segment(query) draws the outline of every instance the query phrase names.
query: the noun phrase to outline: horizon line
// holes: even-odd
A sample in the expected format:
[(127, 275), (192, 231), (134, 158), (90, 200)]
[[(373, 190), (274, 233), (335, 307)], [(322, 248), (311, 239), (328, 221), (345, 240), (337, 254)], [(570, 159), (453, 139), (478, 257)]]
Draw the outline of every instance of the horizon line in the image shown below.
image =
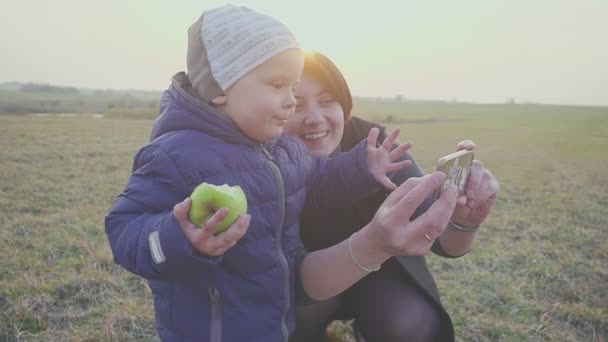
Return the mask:
[[(506, 96), (504, 101), (483, 101), (461, 100), (456, 97), (449, 99), (434, 98), (430, 99), (426, 98), (410, 98), (401, 94), (397, 94), (390, 96), (384, 96), (362, 95), (352, 94), (353, 98), (372, 100), (389, 100), (393, 102), (435, 102), (461, 104), (490, 105), (536, 105), (559, 106), (584, 107), (599, 107), (601, 108), (608, 107), (608, 103), (604, 104), (574, 103), (544, 102), (525, 99), (518, 100), (514, 97), (510, 96)], [(125, 92), (140, 92), (157, 93), (161, 94), (166, 89), (124, 88), (102, 88), (81, 86), (67, 85), (45, 82), (26, 81), (28, 82), (14, 81), (0, 81), (0, 85), (16, 84), (23, 85), (28, 84), (48, 86), (63, 88), (73, 88), (81, 90), (98, 91)]]

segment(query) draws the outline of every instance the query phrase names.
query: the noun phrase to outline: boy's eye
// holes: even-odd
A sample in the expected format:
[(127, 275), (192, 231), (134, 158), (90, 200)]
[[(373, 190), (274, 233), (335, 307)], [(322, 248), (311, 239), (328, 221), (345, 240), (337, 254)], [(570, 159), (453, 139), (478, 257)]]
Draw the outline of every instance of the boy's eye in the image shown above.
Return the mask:
[(279, 89), (280, 89), (284, 86), (284, 82), (276, 81), (274, 82), (271, 83), (271, 84), (274, 88)]

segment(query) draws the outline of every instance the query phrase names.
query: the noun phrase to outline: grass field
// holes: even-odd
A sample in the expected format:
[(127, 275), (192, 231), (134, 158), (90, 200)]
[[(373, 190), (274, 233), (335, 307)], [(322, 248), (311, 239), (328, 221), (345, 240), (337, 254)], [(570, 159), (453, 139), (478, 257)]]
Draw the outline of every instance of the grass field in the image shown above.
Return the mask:
[[(388, 127), (402, 127), (402, 137), (414, 142), (413, 153), (424, 169), (431, 170), (436, 159), (452, 150), (459, 139), (468, 138), (475, 140), (479, 148), (477, 155), (501, 182), (501, 193), (494, 212), (481, 231), (475, 249), (463, 258), (449, 261), (430, 255), (429, 263), (437, 280), (447, 309), (453, 317), (458, 339), (464, 341), (607, 341), (608, 334), (608, 108), (543, 106), (539, 105), (498, 105), (373, 103), (368, 101), (357, 105), (362, 116), (387, 122)], [(114, 265), (103, 228), (103, 219), (113, 199), (122, 189), (129, 175), (133, 154), (147, 140), (152, 120), (33, 117), (4, 115), (0, 120), (0, 341), (108, 341), (155, 340), (151, 294), (143, 281)], [(350, 341), (348, 325), (334, 325), (335, 340)]]

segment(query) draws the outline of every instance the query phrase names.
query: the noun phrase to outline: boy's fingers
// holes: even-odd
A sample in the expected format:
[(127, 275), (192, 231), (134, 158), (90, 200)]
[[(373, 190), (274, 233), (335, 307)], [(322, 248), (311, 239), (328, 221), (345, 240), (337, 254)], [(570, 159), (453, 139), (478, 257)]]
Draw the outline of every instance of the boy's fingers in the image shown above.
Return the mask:
[(173, 209), (173, 214), (180, 225), (183, 229), (192, 228), (193, 224), (189, 221), (189, 213), (191, 205), (191, 200), (188, 196), (184, 201), (176, 204)]
[(390, 190), (394, 190), (397, 188), (396, 184), (393, 183), (388, 176), (384, 175), (379, 179), (379, 183), (381, 184), (385, 187)]
[(390, 150), (400, 133), (400, 129), (396, 127), (384, 141), (382, 145), (382, 147), (388, 151), (389, 150)]
[(203, 241), (212, 239), (219, 225), (224, 219), (228, 215), (229, 211), (227, 208), (221, 208), (211, 216), (205, 223), (198, 232), (198, 237), (199, 241)]
[(182, 231), (190, 243), (194, 245), (198, 250), (200, 242), (203, 239), (198, 235), (201, 234), (201, 229), (200, 229), (190, 221), (189, 214), (191, 206), (191, 198), (188, 197), (183, 201), (175, 205), (174, 208), (173, 213)]
[(189, 197), (178, 203), (174, 205), (173, 212), (174, 216), (176, 217), (178, 221), (180, 221), (184, 218), (184, 214), (187, 214), (188, 209), (189, 210), (191, 200)]
[(390, 161), (394, 161), (398, 159), (406, 153), (412, 146), (411, 142), (407, 142), (397, 147), (390, 152), (389, 153), (389, 159)]
[(227, 250), (233, 247), (239, 241), (231, 240), (226, 243), (222, 245), (215, 250), (216, 255), (220, 255), (224, 254)]
[(386, 170), (386, 174), (388, 174), (396, 172), (404, 169), (410, 166), (411, 166), (412, 162), (409, 160), (399, 162), (390, 164), (387, 168)]
[(368, 147), (376, 148), (377, 146), (377, 140), (379, 133), (379, 129), (375, 127), (370, 130), (370, 131), (367, 138), (367, 143)]
[(251, 218), (251, 215), (241, 215), (228, 229), (215, 238), (214, 244), (215, 242), (219, 248), (225, 248), (227, 249), (231, 247), (235, 244), (244, 236), (248, 229)]

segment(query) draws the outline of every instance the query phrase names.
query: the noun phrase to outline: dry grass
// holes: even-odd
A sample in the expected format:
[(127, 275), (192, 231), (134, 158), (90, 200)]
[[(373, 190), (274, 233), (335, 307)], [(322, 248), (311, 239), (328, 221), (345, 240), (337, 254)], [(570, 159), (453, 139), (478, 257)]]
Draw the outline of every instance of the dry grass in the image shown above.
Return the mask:
[[(367, 104), (360, 105), (363, 113), (375, 113), (376, 119), (393, 115), (391, 126), (401, 125), (404, 136), (415, 143), (414, 152), (423, 167), (430, 171), (437, 157), (451, 151), (457, 141), (466, 137), (474, 138), (480, 147), (478, 155), (501, 181), (502, 191), (495, 212), (484, 227), (474, 251), (462, 259), (446, 260), (431, 255), (429, 262), (440, 288), (447, 310), (452, 314), (459, 339), (469, 341), (604, 341), (608, 336), (608, 191), (606, 149), (608, 145), (608, 108), (445, 105), (412, 110), (398, 105)], [(0, 341), (124, 341), (157, 339), (154, 327), (150, 292), (143, 281), (114, 265), (103, 229), (103, 219), (113, 198), (122, 188), (129, 174), (133, 154), (147, 139), (152, 122), (148, 120), (69, 118), (47, 118), (0, 116), (0, 318)], [(351, 341), (349, 324), (334, 324), (331, 329), (334, 341)]]

